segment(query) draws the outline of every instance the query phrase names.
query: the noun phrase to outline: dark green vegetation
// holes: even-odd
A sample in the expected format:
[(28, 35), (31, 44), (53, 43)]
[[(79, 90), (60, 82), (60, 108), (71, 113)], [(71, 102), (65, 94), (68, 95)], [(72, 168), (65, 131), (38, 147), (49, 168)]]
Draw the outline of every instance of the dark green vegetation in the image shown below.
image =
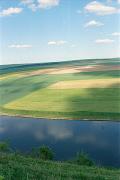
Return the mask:
[(120, 171), (116, 169), (109, 169), (98, 167), (92, 166), (94, 167), (84, 166), (78, 165), (65, 162), (44, 161), (34, 158), (26, 157), (18, 155), (2, 155), (0, 158), (0, 168), (1, 180), (2, 180), (2, 176), (4, 180), (47, 180), (66, 180), (70, 179), (79, 180), (119, 180)]
[[(112, 79), (119, 78), (119, 70), (116, 68), (120, 65), (118, 58), (114, 59), (104, 59), (83, 60), (54, 63), (40, 64), (18, 65), (6, 65), (0, 67), (0, 104), (1, 114), (7, 114), (14, 115), (39, 117), (50, 118), (80, 119), (97, 119), (120, 120), (120, 110), (119, 106), (120, 98), (119, 88), (118, 84), (112, 84), (106, 87), (96, 88), (91, 87), (89, 88), (63, 89), (50, 89), (49, 87), (55, 83), (62, 81), (89, 80), (87, 81), (91, 82), (97, 79), (106, 79)], [(42, 70), (58, 68), (58, 70), (61, 68), (67, 69), (68, 67), (73, 68), (78, 68), (86, 66), (95, 66), (99, 66), (99, 70), (92, 70), (86, 71), (86, 68), (81, 71), (76, 73), (72, 73), (72, 71), (68, 73), (52, 74), (43, 72), (39, 74), (32, 74), (38, 70)]]
[[(52, 152), (48, 147), (44, 146), (42, 146), (42, 147), (38, 149), (37, 157), (33, 152), (31, 155), (21, 155), (18, 153), (13, 153), (15, 152), (10, 153), (6, 153), (3, 151), (7, 149), (0, 149), (0, 180), (47, 180), (66, 180), (70, 179), (79, 180), (107, 180), (105, 179), (112, 180), (119, 180), (120, 171), (119, 169), (115, 169), (109, 168), (110, 169), (100, 167), (96, 167), (90, 159), (83, 153), (78, 153), (76, 158), (73, 160), (69, 162), (62, 162), (50, 161), (51, 157)], [(2, 146), (6, 147), (5, 143), (1, 143)]]
[(2, 142), (1, 144), (0, 142), (0, 152), (9, 152), (10, 151), (9, 146), (10, 145), (6, 142)]
[(53, 151), (49, 148), (46, 146), (45, 145), (41, 146), (42, 147), (35, 149), (37, 148), (33, 149), (32, 150), (31, 154), (33, 157), (37, 157), (43, 160), (53, 160), (54, 156), (54, 155)]

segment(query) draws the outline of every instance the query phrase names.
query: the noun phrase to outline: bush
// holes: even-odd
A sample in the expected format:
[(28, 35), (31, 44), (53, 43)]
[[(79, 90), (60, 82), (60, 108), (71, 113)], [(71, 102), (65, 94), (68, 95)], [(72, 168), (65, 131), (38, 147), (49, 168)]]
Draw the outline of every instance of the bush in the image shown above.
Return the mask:
[(94, 164), (94, 162), (90, 159), (86, 153), (82, 152), (78, 152), (75, 159), (74, 158), (74, 162), (78, 164), (78, 165), (82, 165), (93, 166)]
[(7, 152), (11, 149), (9, 149), (9, 145), (8, 142), (0, 142), (0, 152)]
[(43, 145), (44, 146), (40, 147), (39, 151), (40, 155), (39, 153), (40, 159), (45, 160), (53, 160), (53, 154), (52, 150), (48, 147)]
[(4, 177), (2, 176), (0, 176), (0, 180), (4, 180)]

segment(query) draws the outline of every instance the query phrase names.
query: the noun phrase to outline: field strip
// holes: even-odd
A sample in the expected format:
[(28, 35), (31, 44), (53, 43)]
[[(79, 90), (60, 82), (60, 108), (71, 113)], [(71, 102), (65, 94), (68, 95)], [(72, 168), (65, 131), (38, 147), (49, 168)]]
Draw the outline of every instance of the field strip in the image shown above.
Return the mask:
[(120, 66), (113, 66), (97, 65), (89, 65), (85, 66), (67, 66), (63, 68), (64, 67), (56, 68), (49, 68), (36, 70), (25, 72), (19, 72), (18, 74), (8, 75), (11, 76), (11, 77), (16, 75), (19, 76), (21, 75), (22, 77), (26, 77), (40, 75), (44, 74), (53, 75), (67, 74), (71, 74), (83, 72), (89, 72), (104, 71), (116, 70), (120, 70)]
[(26, 77), (46, 74), (51, 75), (69, 74), (73, 74), (83, 72), (90, 72), (103, 71), (120, 70), (120, 66), (113, 66), (97, 65), (88, 65), (86, 66), (69, 66), (57, 68), (51, 68), (41, 69), (24, 72), (21, 72), (11, 73), (7, 75), (0, 76), (0, 80), (2, 80), (12, 78)]
[(82, 80), (66, 81), (61, 81), (51, 85), (47, 88), (51, 89), (69, 89), (84, 88), (106, 88), (112, 86), (114, 87), (115, 85), (115, 87), (120, 85), (120, 78), (115, 78), (111, 79), (100, 79), (86, 80)]
[(0, 80), (4, 80), (12, 78), (18, 78), (25, 77), (25, 73), (20, 72), (18, 73), (13, 73), (6, 75), (0, 76)]
[(103, 71), (118, 70), (120, 70), (120, 66), (109, 66), (101, 65), (103, 66), (99, 65), (91, 65), (87, 66), (67, 66), (63, 68), (63, 67), (58, 68), (54, 68), (42, 69), (30, 72), (27, 73), (26, 76), (31, 76), (43, 74), (50, 74), (52, 75), (59, 74), (57, 75), (62, 74), (70, 74), (84, 72), (90, 72)]

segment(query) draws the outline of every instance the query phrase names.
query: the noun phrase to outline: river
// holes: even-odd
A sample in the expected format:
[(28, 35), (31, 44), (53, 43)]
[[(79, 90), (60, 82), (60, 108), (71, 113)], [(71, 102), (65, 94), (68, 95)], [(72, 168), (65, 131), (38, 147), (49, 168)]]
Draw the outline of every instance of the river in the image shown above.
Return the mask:
[(109, 121), (90, 121), (68, 120), (51, 120), (31, 118), (16, 117), (4, 116), (0, 116), (0, 141), (9, 140), (12, 149), (17, 150), (24, 152), (28, 152), (34, 147), (39, 147), (44, 144), (50, 147), (55, 153), (55, 160), (67, 160), (73, 158), (77, 152), (82, 151), (89, 154), (89, 155), (96, 163), (100, 165), (107, 166), (120, 167), (120, 123), (112, 121), (108, 122)]

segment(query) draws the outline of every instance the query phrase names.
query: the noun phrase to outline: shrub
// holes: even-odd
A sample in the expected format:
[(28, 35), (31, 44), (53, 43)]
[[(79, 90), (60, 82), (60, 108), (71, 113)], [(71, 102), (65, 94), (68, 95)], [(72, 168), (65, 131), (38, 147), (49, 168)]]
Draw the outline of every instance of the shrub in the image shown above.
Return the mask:
[(4, 177), (2, 176), (0, 176), (0, 180), (4, 180)]
[(40, 147), (39, 151), (40, 155), (39, 153), (40, 159), (45, 160), (53, 160), (53, 154), (52, 150), (48, 147), (43, 145), (43, 146)]
[(90, 166), (94, 165), (94, 162), (90, 159), (86, 153), (82, 152), (78, 152), (75, 159), (74, 158), (74, 162), (80, 165), (85, 165)]
[(11, 149), (9, 149), (9, 145), (8, 142), (0, 142), (0, 152), (7, 152)]

